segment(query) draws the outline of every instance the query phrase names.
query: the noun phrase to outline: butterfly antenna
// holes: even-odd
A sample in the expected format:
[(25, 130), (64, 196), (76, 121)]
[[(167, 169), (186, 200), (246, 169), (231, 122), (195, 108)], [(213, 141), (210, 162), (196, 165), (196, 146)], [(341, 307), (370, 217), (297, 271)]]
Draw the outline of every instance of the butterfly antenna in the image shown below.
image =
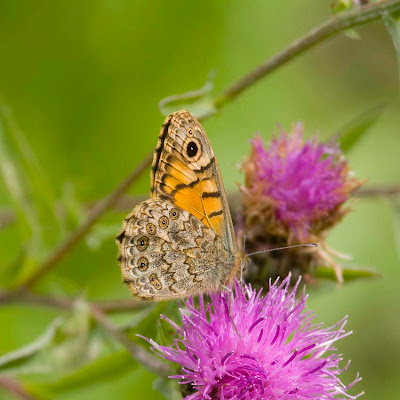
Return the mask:
[[(240, 281), (241, 285), (242, 285), (244, 281), (243, 280), (243, 272), (245, 264), (244, 261), (245, 260), (241, 260), (241, 266), (240, 277)], [(245, 251), (246, 239), (246, 235), (243, 235), (243, 254)]]
[(289, 246), (280, 247), (271, 249), (263, 250), (255, 252), (248, 254), (248, 256), (256, 255), (257, 254), (270, 252), (279, 250), (283, 250), (288, 249), (300, 247), (317, 247), (319, 246), (315, 243), (309, 243), (307, 244), (301, 244)]

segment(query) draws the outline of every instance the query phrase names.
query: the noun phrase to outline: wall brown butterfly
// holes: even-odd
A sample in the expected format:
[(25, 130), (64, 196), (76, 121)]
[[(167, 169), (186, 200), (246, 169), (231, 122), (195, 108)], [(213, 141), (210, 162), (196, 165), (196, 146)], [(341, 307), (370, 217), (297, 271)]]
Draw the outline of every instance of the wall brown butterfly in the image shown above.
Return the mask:
[(115, 237), (119, 251), (118, 258), (124, 280), (134, 295), (144, 299), (158, 300), (177, 299), (201, 293), (221, 290), (232, 281), (241, 267), (242, 255), (238, 249), (228, 204), (219, 168), (210, 143), (202, 127), (196, 118), (187, 111), (178, 111), (167, 117), (162, 126), (154, 154), (151, 172), (151, 198), (137, 205), (123, 222), (123, 230)]

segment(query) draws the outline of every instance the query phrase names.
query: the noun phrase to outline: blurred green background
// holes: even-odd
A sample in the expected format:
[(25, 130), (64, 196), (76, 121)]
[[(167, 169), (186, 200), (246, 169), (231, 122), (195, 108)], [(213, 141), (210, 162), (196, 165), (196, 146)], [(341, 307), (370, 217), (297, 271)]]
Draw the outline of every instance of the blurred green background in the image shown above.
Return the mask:
[[(216, 71), (215, 88), (219, 92), (268, 57), (274, 54), (330, 16), (329, 1), (258, 0), (248, 1), (231, 0), (191, 2), (180, 0), (116, 0), (58, 1), (0, 0), (0, 95), (24, 134), (43, 172), (37, 181), (31, 181), (33, 192), (38, 193), (37, 182), (45, 182), (39, 192), (48, 199), (56, 198), (70, 208), (70, 217), (61, 228), (51, 228), (51, 216), (41, 216), (48, 250), (82, 217), (76, 203), (100, 199), (115, 187), (155, 145), (163, 118), (156, 104), (164, 97), (202, 87), (210, 70)], [(286, 129), (293, 121), (303, 120), (308, 136), (319, 131), (322, 138), (328, 138), (357, 116), (382, 103), (388, 104), (381, 117), (347, 156), (358, 177), (368, 179), (368, 185), (400, 183), (400, 142), (399, 84), (394, 48), (382, 22), (376, 22), (357, 29), (361, 39), (354, 40), (340, 34), (296, 59), (257, 84), (204, 124), (218, 158), (227, 190), (236, 190), (235, 182), (243, 182), (237, 166), (249, 152), (249, 140), (257, 131), (268, 139), (280, 123)], [(328, 242), (331, 246), (354, 256), (353, 264), (375, 267), (384, 278), (348, 284), (339, 289), (317, 290), (311, 296), (309, 306), (318, 312), (318, 320), (330, 325), (348, 313), (348, 328), (355, 333), (338, 344), (339, 351), (353, 362), (343, 378), (348, 384), (358, 370), (363, 378), (356, 391), (366, 390), (366, 399), (400, 399), (400, 337), (399, 242), (396, 238), (395, 214), (389, 202), (382, 199), (360, 199), (354, 203), (352, 213), (331, 232)], [(126, 212), (110, 211), (96, 226), (91, 236), (67, 256), (38, 286), (37, 292), (74, 295), (85, 292), (89, 299), (130, 298), (128, 291), (121, 283), (113, 236)], [(154, 376), (142, 368), (133, 365), (99, 381), (60, 391), (56, 399), (164, 398), (151, 388)], [(15, 305), (0, 308), (0, 355), (34, 341), (58, 313), (44, 308)], [(0, 232), (0, 267), (8, 279), (24, 250), (20, 226), (13, 224)], [(0, 207), (5, 210), (14, 203), (4, 182), (0, 178)], [(133, 194), (149, 193), (149, 180), (147, 172), (129, 191)], [(0, 391), (0, 398), (9, 399), (11, 395)], [(27, 171), (33, 162), (25, 159)]]

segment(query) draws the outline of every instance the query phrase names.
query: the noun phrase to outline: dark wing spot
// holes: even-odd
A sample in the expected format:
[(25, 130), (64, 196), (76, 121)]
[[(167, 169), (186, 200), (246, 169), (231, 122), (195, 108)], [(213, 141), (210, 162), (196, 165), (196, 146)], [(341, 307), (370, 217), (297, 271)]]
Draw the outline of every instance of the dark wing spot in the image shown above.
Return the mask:
[(221, 210), (217, 210), (219, 211), (213, 211), (212, 213), (208, 214), (208, 217), (211, 218), (218, 216), (223, 214), (223, 211)]
[(147, 248), (149, 243), (149, 239), (145, 236), (140, 236), (137, 241), (136, 246), (139, 251), (143, 251)]
[(114, 239), (120, 243), (122, 243), (123, 240), (125, 236), (125, 231), (122, 231), (119, 235), (115, 236), (117, 237)]
[(216, 192), (204, 192), (203, 191), (202, 196), (203, 200), (205, 198), (219, 198), (220, 196), (220, 192), (218, 191), (214, 191)]
[(149, 265), (149, 262), (147, 258), (143, 257), (141, 257), (137, 262), (138, 269), (143, 272), (144, 271), (146, 271)]
[(187, 144), (186, 151), (189, 157), (192, 158), (196, 156), (198, 152), (198, 148), (197, 144), (193, 141), (192, 141)]
[(174, 208), (170, 210), (169, 214), (171, 219), (176, 220), (178, 219), (180, 214), (178, 209)]
[[(188, 184), (180, 183), (175, 186), (175, 189), (169, 194), (173, 197), (176, 193), (182, 189), (187, 188), (187, 187), (192, 188), (198, 184), (199, 182), (199, 178), (197, 178), (197, 179)], [(205, 180), (204, 178), (203, 180)]]
[(154, 224), (150, 223), (149, 222), (146, 226), (146, 228), (147, 232), (151, 235), (154, 235), (156, 232), (156, 226)]
[(158, 278), (159, 277), (155, 274), (151, 274), (149, 278), (150, 284), (158, 290), (160, 290), (162, 289), (162, 285)]
[(164, 216), (162, 216), (159, 220), (159, 224), (160, 228), (164, 229), (168, 228), (169, 224), (169, 220), (168, 217)]

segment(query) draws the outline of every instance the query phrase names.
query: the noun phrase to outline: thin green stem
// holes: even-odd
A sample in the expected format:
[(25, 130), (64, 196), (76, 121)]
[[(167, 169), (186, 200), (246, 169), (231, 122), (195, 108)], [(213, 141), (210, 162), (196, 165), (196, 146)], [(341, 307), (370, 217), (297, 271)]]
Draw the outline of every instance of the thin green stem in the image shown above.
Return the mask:
[(136, 181), (139, 176), (145, 171), (151, 162), (152, 158), (152, 153), (147, 155), (131, 173), (128, 177), (124, 180), (111, 192), (104, 199), (99, 201), (88, 213), (84, 221), (78, 226), (76, 230), (71, 233), (68, 238), (57, 247), (43, 262), (35, 272), (20, 284), (19, 288), (28, 288), (34, 285), (39, 279), (56, 265), (90, 230), (103, 214), (117, 202), (132, 183)]
[(225, 90), (221, 95), (216, 98), (214, 105), (218, 110), (235, 99), (241, 93), (253, 85), (258, 81), (286, 63), (303, 53), (307, 50), (331, 37), (333, 35), (351, 28), (376, 20), (381, 19), (384, 13), (390, 13), (400, 10), (400, 0), (387, 0), (365, 6), (334, 16), (319, 26), (311, 30), (308, 34), (301, 38), (296, 40), (285, 49), (264, 62)]
[[(65, 310), (69, 310), (75, 308), (76, 301), (74, 298), (66, 297), (58, 297), (36, 294), (28, 290), (20, 290), (18, 291), (13, 291), (2, 293), (0, 295), (0, 307), (5, 305), (16, 304), (25, 304)], [(88, 303), (105, 313), (114, 313), (129, 312), (142, 309), (148, 307), (151, 303), (146, 302), (133, 298), (129, 299), (123, 299), (109, 300), (93, 301)]]

